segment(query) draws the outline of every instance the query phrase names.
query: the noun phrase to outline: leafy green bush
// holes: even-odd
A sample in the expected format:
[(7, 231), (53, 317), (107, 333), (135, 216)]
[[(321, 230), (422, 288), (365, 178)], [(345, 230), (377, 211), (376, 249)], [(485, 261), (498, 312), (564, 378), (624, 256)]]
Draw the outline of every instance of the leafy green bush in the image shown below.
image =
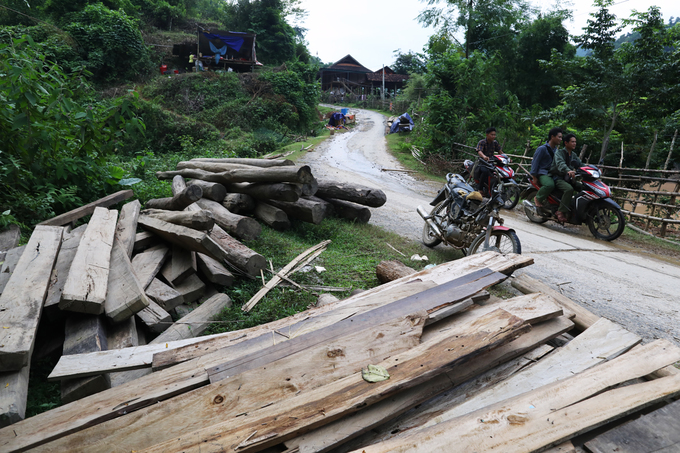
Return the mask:
[(87, 5), (83, 10), (66, 15), (63, 19), (63, 27), (77, 42), (78, 48), (86, 67), (93, 75), (94, 81), (101, 83), (118, 83), (126, 81), (134, 81), (151, 74), (153, 65), (136, 22), (122, 11), (112, 11), (100, 3)]
[(134, 114), (136, 99), (134, 94), (104, 102), (95, 100), (91, 89), (82, 76), (67, 76), (59, 66), (48, 61), (30, 36), (0, 46), (0, 110), (0, 212), (10, 211), (19, 222), (31, 225), (57, 213), (65, 211), (102, 196), (113, 189), (122, 176), (120, 168), (107, 164), (107, 157), (120, 139), (143, 131), (144, 125)]

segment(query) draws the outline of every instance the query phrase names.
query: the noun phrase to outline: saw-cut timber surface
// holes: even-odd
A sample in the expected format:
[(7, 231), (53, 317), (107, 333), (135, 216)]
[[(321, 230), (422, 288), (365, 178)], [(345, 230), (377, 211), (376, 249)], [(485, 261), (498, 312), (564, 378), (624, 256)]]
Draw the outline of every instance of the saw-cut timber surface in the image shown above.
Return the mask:
[(223, 201), (227, 193), (227, 191), (224, 185), (217, 183), (205, 181), (198, 179), (196, 179), (189, 182), (188, 185), (196, 185), (201, 188), (203, 193), (203, 197), (219, 202)]
[(174, 285), (175, 290), (182, 295), (182, 298), (185, 304), (190, 304), (201, 298), (206, 293), (206, 284), (195, 274), (191, 274), (190, 276), (178, 284)]
[(105, 208), (116, 204), (134, 196), (133, 190), (123, 190), (103, 198), (53, 218), (39, 223), (42, 225), (59, 226), (66, 225), (74, 221), (93, 213), (97, 207)]
[(270, 199), (267, 203), (282, 210), (289, 216), (309, 223), (318, 224), (326, 217), (327, 213), (326, 205), (306, 198), (300, 198), (294, 202), (287, 202)]
[(59, 309), (84, 313), (97, 314), (103, 314), (107, 291), (111, 252), (114, 241), (118, 211), (97, 207), (94, 212), (83, 235), (69, 272), (59, 304)]
[(0, 298), (0, 349), (0, 368), (4, 371), (18, 371), (29, 363), (34, 344), (43, 304), (49, 283), (52, 269), (57, 257), (63, 233), (63, 227), (37, 226), (23, 252)]
[(410, 388), (452, 369), (460, 359), (470, 360), (491, 348), (508, 342), (530, 329), (519, 319), (502, 310), (498, 310), (479, 318), (472, 323), (464, 326), (440, 342), (423, 343), (403, 353), (391, 357), (377, 364), (386, 368), (391, 378), (380, 382), (370, 383), (364, 381), (360, 372), (299, 395), (295, 398), (289, 398), (244, 415), (237, 425), (232, 420), (224, 421), (147, 449), (148, 453), (180, 449), (208, 451), (256, 451), (275, 445), (311, 428), (326, 424), (368, 405), (374, 404), (396, 392)]
[[(35, 416), (14, 424), (10, 429), (0, 429), (0, 449), (10, 452), (32, 448), (105, 421), (194, 389), (209, 382), (205, 369), (224, 362), (225, 356), (220, 352), (209, 353), (117, 387)], [(413, 294), (414, 288), (444, 283), (454, 278), (485, 267), (507, 274), (532, 263), (531, 257), (519, 255), (504, 256), (491, 252), (485, 252), (438, 266), (364, 292), (334, 305), (306, 311), (284, 319), (243, 331), (231, 332), (223, 336), (232, 340), (227, 342), (232, 345), (265, 334), (271, 339), (273, 330), (296, 332), (295, 324), (303, 325), (306, 332), (337, 322), (330, 314), (340, 303), (348, 311), (354, 303), (354, 313), (360, 312), (366, 304), (373, 300), (375, 305), (388, 303), (395, 300), (395, 294)], [(349, 311), (342, 316), (346, 317), (353, 313)], [(286, 337), (280, 336), (279, 341), (285, 341)]]
[(3, 372), (0, 373), (0, 381), (4, 387), (0, 391), (0, 428), (8, 426), (24, 419), (27, 405), (28, 387), (30, 364), (17, 371)]
[(229, 417), (239, 421), (238, 414), (256, 411), (265, 403), (280, 402), (328, 384), (357, 372), (376, 357), (382, 358), (404, 352), (418, 345), (423, 326), (425, 314), (421, 313), (390, 321), (353, 334), (341, 337), (331, 342), (317, 345), (286, 360), (272, 363), (263, 369), (257, 369), (231, 379), (191, 392), (183, 397), (163, 402), (123, 418), (113, 420), (51, 445), (50, 450), (64, 449), (70, 451), (97, 451), (106, 444), (114, 444), (125, 450), (138, 450), (180, 434), (184, 431), (189, 432), (200, 428), (215, 417), (225, 417), (225, 409), (230, 413)]
[(8, 251), (2, 264), (0, 267), (0, 293), (1, 295), (22, 254), (26, 246), (22, 246), (20, 247), (16, 247)]
[(156, 277), (147, 288), (146, 291), (146, 295), (160, 306), (167, 311), (171, 310), (185, 302), (182, 295), (173, 288), (167, 285), (158, 279)]
[(132, 259), (132, 255), (135, 241), (138, 218), (140, 214), (141, 204), (138, 199), (125, 204), (122, 208), (121, 208), (116, 229), (115, 235), (120, 242), (128, 257)]
[(234, 277), (232, 273), (216, 260), (204, 254), (198, 253), (196, 256), (198, 268), (207, 279), (214, 284), (227, 287), (232, 285)]
[(258, 201), (255, 208), (254, 214), (256, 218), (272, 228), (282, 231), (290, 228), (291, 224), (287, 214), (282, 210), (264, 202)]
[(669, 453), (680, 450), (680, 399), (641, 417), (604, 433), (584, 444), (591, 453), (647, 453), (660, 452)]
[[(215, 226), (210, 233), (210, 238), (221, 248), (225, 251), (222, 258), (237, 269), (249, 276), (259, 276), (260, 270), (268, 268), (265, 258), (260, 254), (249, 248), (228, 234), (220, 226)], [(215, 258), (221, 258), (213, 256)]]
[(445, 451), (450, 445), (450, 434), (456, 432), (456, 447), (463, 451), (500, 451), (513, 453), (535, 451), (547, 446), (557, 445), (582, 432), (628, 414), (631, 410), (641, 408), (680, 393), (680, 375), (668, 377), (607, 391), (618, 384), (645, 376), (680, 359), (680, 349), (665, 340), (657, 340), (576, 375), (471, 413), (465, 416), (455, 418), (409, 435), (392, 439), (388, 441), (362, 448), (359, 452), (373, 453), (402, 452), (428, 452)]
[(172, 323), (172, 319), (171, 315), (157, 304), (151, 300), (148, 300), (148, 306), (136, 314), (139, 319), (154, 333), (161, 333), (168, 329)]
[(88, 224), (84, 224), (69, 232), (64, 232), (62, 242), (56, 262), (52, 271), (52, 275), (44, 305), (45, 311), (50, 310), (59, 304), (64, 287), (70, 268), (79, 246), (83, 234)]
[(111, 254), (111, 263), (110, 267), (106, 298), (104, 304), (105, 315), (115, 322), (119, 322), (131, 317), (149, 306), (149, 301), (140, 282), (137, 277), (124, 246), (118, 238), (115, 238), (113, 248)]
[(165, 280), (172, 285), (176, 285), (182, 282), (196, 272), (196, 253), (185, 249), (175, 244), (172, 246), (172, 253), (170, 258), (161, 269), (161, 274)]
[[(132, 268), (139, 281), (142, 288), (146, 289), (154, 279), (169, 256), (170, 251), (169, 247), (161, 244), (145, 251), (145, 252), (136, 254), (131, 261)], [(143, 223), (143, 218), (139, 220)]]

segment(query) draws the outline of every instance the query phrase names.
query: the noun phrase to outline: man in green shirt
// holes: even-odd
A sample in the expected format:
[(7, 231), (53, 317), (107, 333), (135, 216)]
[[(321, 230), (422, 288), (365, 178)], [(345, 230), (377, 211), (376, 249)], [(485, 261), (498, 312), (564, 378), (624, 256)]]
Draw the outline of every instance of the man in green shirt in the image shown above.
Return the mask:
[(570, 208), (572, 196), (575, 188), (580, 190), (581, 185), (577, 183), (569, 183), (565, 178), (572, 180), (575, 175), (575, 169), (584, 165), (577, 155), (573, 152), (576, 147), (577, 141), (575, 135), (570, 133), (563, 138), (564, 148), (555, 152), (552, 164), (548, 173), (552, 176), (555, 183), (555, 187), (563, 192), (559, 208), (556, 214), (557, 218), (560, 223), (566, 222)]

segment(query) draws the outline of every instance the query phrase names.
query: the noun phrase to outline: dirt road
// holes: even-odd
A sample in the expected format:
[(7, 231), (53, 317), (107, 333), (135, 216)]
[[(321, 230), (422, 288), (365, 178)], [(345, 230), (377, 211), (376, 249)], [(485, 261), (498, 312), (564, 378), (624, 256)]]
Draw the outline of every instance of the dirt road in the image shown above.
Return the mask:
[[(617, 322), (649, 341), (658, 338), (666, 338), (680, 345), (680, 265), (674, 261), (651, 255), (644, 250), (625, 247), (619, 244), (595, 240), (585, 227), (562, 227), (552, 223), (537, 225), (529, 222), (519, 207), (513, 212), (504, 211), (505, 225), (515, 229), (521, 241), (523, 253), (534, 258), (535, 264), (522, 271), (543, 281), (593, 312)], [(419, 242), (423, 222), (416, 212), (418, 204), (427, 205), (440, 187), (439, 183), (417, 180), (407, 173), (380, 170), (402, 168), (396, 159), (387, 152), (384, 138), (385, 117), (377, 113), (364, 110), (355, 110), (358, 126), (352, 131), (335, 135), (305, 156), (304, 162), (311, 165), (317, 177), (348, 181), (380, 188), (387, 194), (387, 205), (372, 210), (371, 223)]]

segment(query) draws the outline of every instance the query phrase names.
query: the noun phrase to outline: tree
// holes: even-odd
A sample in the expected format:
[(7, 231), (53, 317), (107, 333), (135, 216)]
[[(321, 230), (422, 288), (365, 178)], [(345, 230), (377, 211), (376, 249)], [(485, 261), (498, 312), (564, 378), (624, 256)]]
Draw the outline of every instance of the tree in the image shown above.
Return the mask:
[[(468, 58), (473, 50), (482, 50), (488, 53), (494, 50), (505, 50), (506, 45), (517, 32), (516, 26), (529, 18), (533, 10), (525, 0), (423, 0), (429, 7), (419, 14), (418, 21), (427, 26), (433, 26), (447, 33), (452, 34), (461, 29), (465, 31), (465, 57)], [(436, 6), (444, 2), (444, 6)]]
[(398, 74), (420, 74), (424, 73), (426, 66), (423, 55), (410, 51), (407, 53), (402, 53), (400, 48), (394, 52), (396, 56), (395, 62), (391, 65), (391, 69)]

